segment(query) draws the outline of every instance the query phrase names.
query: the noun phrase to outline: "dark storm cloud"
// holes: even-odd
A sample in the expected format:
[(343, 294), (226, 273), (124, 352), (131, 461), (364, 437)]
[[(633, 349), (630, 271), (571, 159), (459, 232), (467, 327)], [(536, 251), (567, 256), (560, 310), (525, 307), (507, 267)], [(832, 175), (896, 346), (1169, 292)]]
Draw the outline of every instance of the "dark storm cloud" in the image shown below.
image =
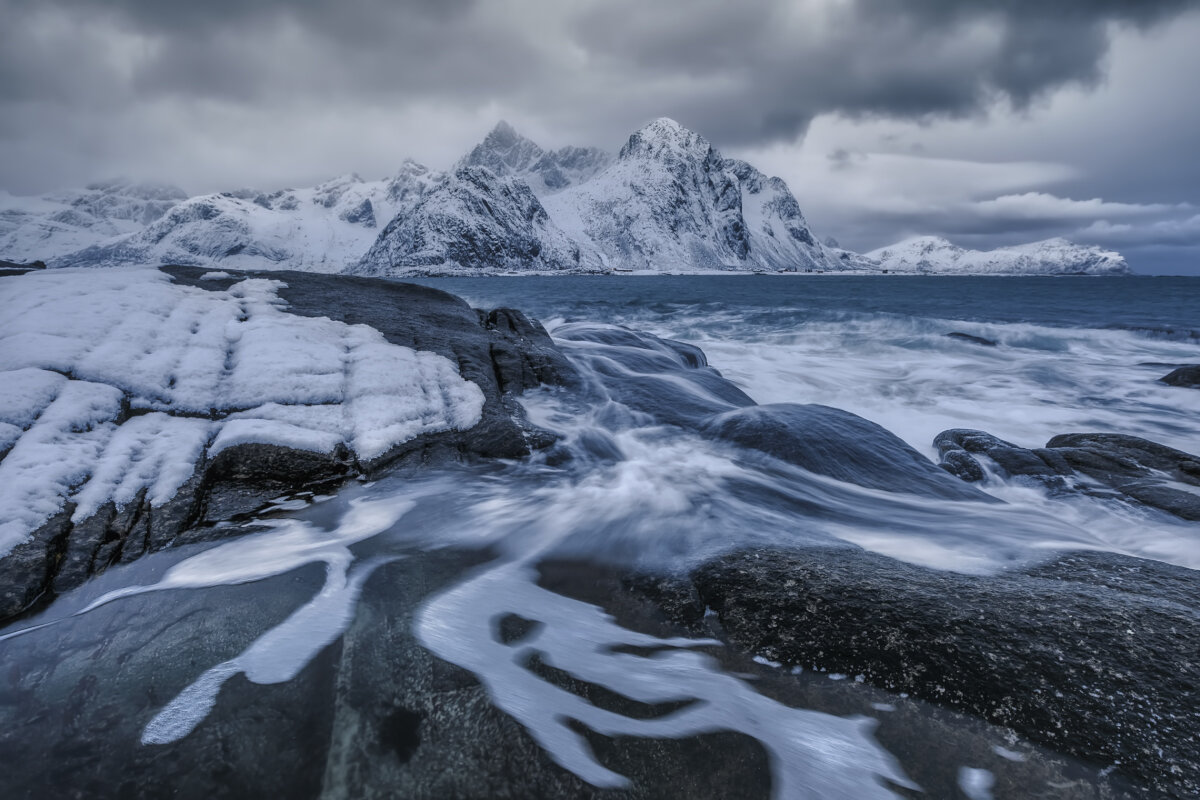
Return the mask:
[(0, 11), (6, 23), (0, 55), (0, 96), (75, 101), (93, 93), (99, 80), (113, 101), (148, 99), (160, 94), (238, 102), (299, 97), (318, 101), (331, 94), (358, 96), (368, 101), (383, 95), (427, 95), (444, 97), (449, 102), (474, 102), (504, 88), (508, 80), (525, 80), (538, 65), (523, 40), (479, 25), (472, 0), (302, 0), (298, 2), (217, 0), (204, 3), (62, 0), (0, 0)]
[(574, 35), (595, 58), (604, 58), (611, 69), (659, 76), (672, 75), (712, 81), (711, 89), (679, 103), (679, 115), (721, 140), (741, 143), (794, 136), (819, 112), (837, 111), (852, 115), (915, 117), (972, 115), (1001, 98), (1021, 109), (1047, 91), (1072, 83), (1090, 85), (1100, 80), (1112, 23), (1146, 26), (1167, 19), (1196, 4), (1187, 0), (1124, 2), (1082, 0), (963, 2), (956, 0), (863, 0), (850, 4), (790, 3), (755, 0), (746, 3), (700, 2), (653, 3), (651, 10), (638, 0), (617, 0), (592, 7), (575, 21)]
[(0, 0), (5, 28), (0, 56), (0, 98), (69, 101), (102, 93), (117, 103), (159, 93), (242, 102), (281, 98), (363, 97), (364, 103), (428, 98), (468, 105), (492, 102), (584, 130), (627, 129), (649, 117), (669, 113), (727, 145), (793, 137), (822, 111), (914, 117), (973, 114), (1000, 96), (1019, 106), (1067, 82), (1093, 83), (1099, 78), (1111, 23), (1153, 24), (1193, 4), (1183, 0), (1088, 0), (960, 2), (951, 0), (861, 0), (851, 3), (795, 2), (791, 0), (684, 0), (482, 4), (469, 0), (217, 0), (203, 3), (150, 0)]

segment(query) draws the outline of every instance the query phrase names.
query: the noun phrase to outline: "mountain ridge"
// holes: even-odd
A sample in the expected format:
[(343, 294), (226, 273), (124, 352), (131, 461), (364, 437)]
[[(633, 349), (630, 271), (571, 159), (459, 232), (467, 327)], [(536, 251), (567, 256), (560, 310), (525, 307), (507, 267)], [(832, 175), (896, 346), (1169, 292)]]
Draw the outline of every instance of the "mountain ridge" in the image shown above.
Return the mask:
[(248, 189), (188, 197), (178, 188), (118, 180), (89, 185), (88, 189), (21, 199), (0, 192), (0, 258), (18, 262), (42, 259), (52, 267), (174, 263), (201, 266), (393, 275), (597, 272), (901, 272), (951, 274), (1126, 274), (1129, 270), (1120, 254), (1056, 239), (988, 251), (967, 251), (939, 237), (916, 237), (862, 255), (817, 239), (786, 182), (761, 172), (745, 161), (725, 157), (699, 134), (664, 116), (633, 132), (615, 155), (594, 147), (544, 149), (502, 120), (448, 172), (435, 171), (407, 158), (393, 176), (370, 182), (351, 172), (308, 188), (264, 192)]
[(1126, 274), (1130, 270), (1120, 253), (1091, 245), (1079, 245), (1061, 237), (983, 251), (963, 248), (940, 236), (918, 236), (866, 253), (865, 257), (878, 262), (883, 269), (899, 272), (933, 272), (939, 274), (995, 274), (1016, 275), (1069, 274)]

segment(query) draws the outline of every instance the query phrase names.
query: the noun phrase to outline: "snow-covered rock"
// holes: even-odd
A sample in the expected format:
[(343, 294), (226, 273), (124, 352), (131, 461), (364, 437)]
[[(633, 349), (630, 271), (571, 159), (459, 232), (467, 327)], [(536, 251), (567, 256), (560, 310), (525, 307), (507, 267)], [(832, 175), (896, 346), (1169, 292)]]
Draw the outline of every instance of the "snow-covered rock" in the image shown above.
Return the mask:
[(614, 158), (611, 154), (598, 148), (569, 146), (549, 151), (520, 134), (507, 122), (501, 121), (482, 141), (457, 163), (456, 169), (474, 166), (486, 167), (500, 177), (513, 176), (522, 178), (539, 197), (586, 181), (611, 164)]
[(588, 181), (543, 199), (551, 217), (584, 248), (584, 256), (611, 268), (663, 271), (682, 271), (710, 269), (792, 271), (841, 269), (834, 256), (813, 238), (795, 200), (783, 180), (767, 177), (743, 161), (726, 159), (702, 137), (665, 118), (654, 121), (631, 136), (612, 165)]
[(1068, 275), (1120, 275), (1129, 273), (1129, 267), (1119, 253), (1096, 246), (1081, 245), (1059, 238), (985, 251), (964, 249), (941, 237), (923, 235), (866, 254), (866, 258), (878, 262), (879, 268), (899, 272), (925, 272), (943, 274)]
[(263, 193), (247, 190), (194, 197), (179, 204), (142, 231), (83, 249), (58, 259), (53, 266), (100, 266), (178, 264), (254, 269), (295, 269), (319, 272), (337, 272), (359, 259), (377, 237), (379, 227), (409, 208), (444, 177), (413, 162), (406, 162), (394, 178), (378, 181), (364, 181), (356, 175), (343, 176), (310, 188)]
[(48, 270), (0, 279), (0, 453), (0, 557), (71, 502), (73, 522), (82, 522), (110, 501), (121, 507), (144, 495), (153, 508), (169, 501), (203, 460), (237, 444), (262, 443), (322, 454), (344, 449), (365, 463), (424, 433), (472, 428), (480, 419), (485, 396), (447, 357), (391, 344), (374, 328), (285, 313), (275, 292), (284, 284), (264, 279), (243, 280), (222, 291), (179, 285), (154, 268), (106, 270)]
[(550, 219), (541, 203), (523, 179), (499, 176), (484, 166), (465, 167), (427, 193), (409, 212), (396, 215), (362, 259), (347, 271), (362, 275), (437, 274), (518, 271), (578, 271), (585, 268), (578, 245), (567, 238)]
[(81, 190), (54, 192), (39, 196), (23, 197), (0, 192), (0, 258), (19, 263), (42, 260), (52, 264), (61, 256), (115, 237), (139, 232), (187, 196), (181, 189), (171, 186), (122, 180), (111, 180), (92, 184)]

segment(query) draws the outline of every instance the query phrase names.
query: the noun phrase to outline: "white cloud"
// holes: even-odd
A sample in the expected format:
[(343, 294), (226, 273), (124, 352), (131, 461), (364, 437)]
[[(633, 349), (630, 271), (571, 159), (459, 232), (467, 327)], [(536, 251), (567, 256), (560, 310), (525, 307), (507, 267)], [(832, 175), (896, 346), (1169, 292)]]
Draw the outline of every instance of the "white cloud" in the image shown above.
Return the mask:
[(1167, 246), (1200, 247), (1200, 213), (1189, 216), (1158, 220), (1148, 224), (1124, 223), (1113, 223), (1107, 220), (1098, 220), (1079, 230), (1079, 236), (1088, 240), (1115, 246)]
[(1116, 218), (1156, 216), (1191, 209), (1189, 204), (1143, 204), (1112, 202), (1097, 198), (1078, 200), (1061, 197), (1042, 192), (1028, 192), (1020, 194), (1008, 194), (973, 204), (973, 211), (981, 217), (1014, 220), (1104, 220)]

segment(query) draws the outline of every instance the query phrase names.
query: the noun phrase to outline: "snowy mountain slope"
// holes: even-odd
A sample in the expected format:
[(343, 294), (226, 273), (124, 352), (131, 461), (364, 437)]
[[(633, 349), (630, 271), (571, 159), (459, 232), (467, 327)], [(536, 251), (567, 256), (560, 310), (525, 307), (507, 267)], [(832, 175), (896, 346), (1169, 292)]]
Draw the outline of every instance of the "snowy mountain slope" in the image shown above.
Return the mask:
[(568, 146), (550, 152), (518, 133), (507, 122), (501, 121), (483, 140), (456, 164), (455, 169), (473, 166), (486, 167), (500, 177), (515, 176), (522, 178), (539, 197), (549, 194), (586, 181), (610, 165), (614, 159), (611, 154), (598, 148)]
[(53, 266), (111, 266), (125, 264), (167, 264), (216, 265), (247, 269), (297, 269), (320, 272), (338, 272), (364, 254), (378, 235), (378, 228), (412, 206), (444, 177), (413, 162), (407, 162), (393, 178), (369, 183), (354, 175), (343, 176), (311, 188), (262, 193), (246, 191), (200, 196), (184, 201), (142, 231), (61, 257)]
[(543, 199), (551, 218), (584, 247), (585, 253), (609, 267), (663, 271), (698, 269), (761, 269), (779, 271), (840, 268), (832, 255), (812, 236), (793, 196), (781, 180), (765, 176), (744, 162), (725, 159), (703, 138), (666, 118), (654, 121), (631, 136), (614, 163), (591, 180)]
[(461, 169), (422, 197), (412, 209), (395, 217), (360, 261), (347, 270), (357, 275), (439, 274), (480, 271), (580, 271), (589, 266), (582, 261), (580, 249), (550, 219), (541, 203), (526, 183), (517, 177), (500, 177), (486, 167), (474, 166)]
[(1121, 254), (1095, 246), (1079, 245), (1060, 238), (986, 251), (966, 250), (941, 237), (927, 236), (913, 238), (866, 254), (866, 258), (877, 261), (882, 269), (900, 272), (930, 272), (942, 274), (997, 274), (1020, 275), (1071, 274), (1110, 275), (1128, 274), (1130, 270)]
[(502, 121), (448, 173), (434, 172), (410, 160), (390, 179), (366, 182), (352, 174), (309, 188), (266, 193), (248, 190), (186, 198), (179, 189), (114, 181), (76, 192), (17, 199), (0, 193), (0, 259), (21, 263), (41, 259), (53, 267), (179, 264), (247, 269), (296, 269), (320, 272), (352, 271), (367, 274), (461, 273), (465, 271), (758, 271), (775, 272), (886, 271), (956, 274), (1122, 274), (1129, 271), (1119, 254), (1058, 239), (984, 252), (966, 250), (936, 236), (913, 239), (863, 255), (817, 241), (785, 181), (763, 174), (746, 162), (725, 158), (702, 137), (663, 117), (632, 134), (616, 158), (596, 148), (543, 149)]
[(118, 180), (90, 184), (86, 189), (58, 192), (32, 197), (18, 197), (0, 191), (0, 259), (22, 263), (40, 259), (52, 263), (58, 257), (115, 237), (139, 231), (160, 217), (169, 209), (187, 197), (178, 187)]

